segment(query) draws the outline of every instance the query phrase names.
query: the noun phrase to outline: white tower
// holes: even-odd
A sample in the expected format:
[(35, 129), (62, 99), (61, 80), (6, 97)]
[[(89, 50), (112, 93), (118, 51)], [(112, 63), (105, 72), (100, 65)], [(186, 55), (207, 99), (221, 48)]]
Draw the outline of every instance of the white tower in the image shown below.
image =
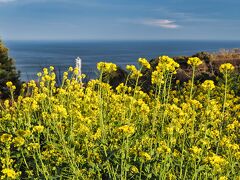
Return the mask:
[[(78, 76), (81, 76), (82, 72), (81, 73), (82, 62), (81, 58), (77, 57), (76, 60), (76, 68), (78, 68)], [(82, 78), (80, 78), (80, 82), (82, 82)]]

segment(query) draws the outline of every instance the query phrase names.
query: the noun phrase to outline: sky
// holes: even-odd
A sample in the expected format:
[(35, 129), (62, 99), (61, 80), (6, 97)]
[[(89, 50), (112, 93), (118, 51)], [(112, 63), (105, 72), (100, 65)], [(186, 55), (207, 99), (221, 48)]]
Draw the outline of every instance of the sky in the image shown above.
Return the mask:
[(7, 40), (240, 40), (240, 0), (0, 0), (0, 38)]

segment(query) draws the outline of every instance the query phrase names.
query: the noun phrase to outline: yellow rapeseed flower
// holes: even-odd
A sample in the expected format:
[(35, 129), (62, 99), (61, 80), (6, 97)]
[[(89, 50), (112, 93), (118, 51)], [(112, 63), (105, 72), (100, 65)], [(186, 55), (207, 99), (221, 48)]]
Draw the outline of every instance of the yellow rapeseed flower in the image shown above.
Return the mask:
[(8, 88), (11, 88), (13, 85), (14, 84), (10, 81), (9, 80), (6, 84)]
[(171, 58), (167, 56), (160, 56), (159, 58), (159, 62), (156, 68), (157, 71), (162, 73), (166, 72), (170, 72), (171, 73), (176, 74), (177, 67), (178, 68), (181, 66)]
[(141, 152), (139, 153), (140, 157), (144, 158), (146, 161), (150, 161), (152, 159), (150, 155), (146, 152)]
[(190, 151), (195, 155), (199, 155), (202, 151), (202, 149), (197, 147), (198, 146), (192, 146), (192, 148), (190, 148)]
[(63, 118), (66, 118), (68, 115), (66, 108), (62, 105), (55, 105), (53, 108), (53, 112), (56, 113)]
[(187, 64), (191, 65), (192, 66), (196, 67), (202, 64), (202, 61), (197, 57), (192, 57), (188, 59)]
[(100, 139), (100, 138), (102, 134), (100, 128), (99, 130), (98, 128), (96, 133), (92, 135), (92, 138), (95, 140)]
[(136, 166), (132, 166), (131, 168), (131, 172), (134, 174), (140, 173), (139, 172), (139, 171), (137, 167)]
[(42, 75), (41, 71), (40, 73), (39, 71), (37, 74), (38, 77), (41, 77)]
[(109, 73), (116, 71), (117, 71), (117, 67), (116, 64), (105, 62), (100, 62), (97, 64), (97, 68), (100, 72)]
[(221, 176), (220, 175), (219, 180), (227, 180), (229, 179), (225, 176)]
[(44, 75), (48, 75), (48, 69), (47, 68), (43, 68), (43, 73)]
[(29, 150), (36, 150), (40, 148), (40, 144), (38, 143), (30, 143), (27, 148)]
[(133, 65), (127, 65), (126, 68), (128, 70), (132, 73), (131, 74), (130, 78), (135, 79), (142, 76), (142, 75), (141, 71), (137, 70), (137, 68)]
[(159, 142), (159, 148), (158, 146), (157, 151), (159, 154), (164, 154), (162, 155), (168, 154), (172, 151), (171, 150), (167, 145), (166, 142), (162, 141)]
[(54, 71), (54, 67), (52, 66), (49, 67), (50, 71)]
[(31, 135), (31, 131), (29, 130), (18, 130), (17, 133), (19, 136), (25, 137), (29, 137)]
[(73, 71), (73, 67), (69, 67), (68, 71), (71, 72)]
[(13, 140), (14, 146), (17, 147), (24, 145), (25, 141), (24, 138), (20, 137), (15, 137)]
[(9, 168), (4, 168), (3, 170), (2, 168), (2, 173), (3, 173), (5, 177), (13, 179), (16, 179), (18, 175), (18, 173), (16, 173), (13, 169)]
[(73, 71), (74, 76), (75, 75), (78, 75), (79, 74), (79, 70), (76, 66)]
[(119, 126), (118, 131), (125, 133), (123, 134), (131, 135), (135, 132), (135, 128), (133, 126), (127, 125), (125, 125), (120, 127)]
[(228, 164), (228, 161), (226, 160), (222, 157), (213, 153), (213, 155), (209, 157), (205, 158), (205, 161), (209, 162), (217, 171), (221, 171), (224, 166)]
[(34, 126), (33, 128), (33, 132), (35, 132), (42, 133), (44, 129), (44, 126), (38, 125), (39, 126)]
[(205, 80), (202, 84), (203, 89), (207, 91), (207, 90), (211, 90), (215, 88), (214, 81), (210, 80)]
[(219, 70), (220, 72), (225, 74), (225, 73), (233, 71), (235, 69), (233, 65), (230, 63), (226, 63), (222, 64), (219, 68)]
[(151, 66), (147, 60), (148, 59), (143, 58), (139, 58), (138, 61), (142, 66), (148, 69), (152, 68), (151, 67)]
[(1, 142), (6, 143), (6, 142), (10, 142), (12, 138), (12, 135), (8, 134), (4, 133), (6, 134), (2, 134), (0, 138)]
[(156, 84), (159, 85), (164, 83), (163, 78), (163, 74), (160, 72), (156, 70), (157, 71), (152, 72), (151, 79), (152, 84)]

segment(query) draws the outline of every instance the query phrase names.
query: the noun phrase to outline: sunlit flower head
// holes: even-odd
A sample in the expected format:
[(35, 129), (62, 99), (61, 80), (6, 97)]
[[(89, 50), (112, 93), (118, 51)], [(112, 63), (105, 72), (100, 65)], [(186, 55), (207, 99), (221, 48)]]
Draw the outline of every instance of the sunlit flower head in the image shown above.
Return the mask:
[(215, 88), (214, 81), (210, 80), (205, 80), (202, 84), (203, 89), (207, 91), (207, 90), (211, 90)]
[(1, 142), (3, 142), (3, 143), (11, 141), (12, 137), (12, 135), (8, 134), (4, 133), (6, 134), (2, 134), (0, 138)]
[(106, 62), (99, 62), (97, 65), (97, 69), (101, 72), (106, 73), (110, 73), (116, 71), (117, 71), (117, 65), (112, 63)]
[(232, 72), (235, 68), (234, 67), (231, 63), (226, 63), (222, 64), (219, 68), (219, 71), (224, 74), (228, 72)]
[(192, 66), (196, 67), (202, 64), (202, 61), (197, 57), (192, 57), (188, 59), (187, 64), (191, 65)]
[(143, 58), (139, 58), (138, 61), (142, 66), (148, 69), (152, 68), (151, 67), (150, 63), (146, 60), (148, 59)]

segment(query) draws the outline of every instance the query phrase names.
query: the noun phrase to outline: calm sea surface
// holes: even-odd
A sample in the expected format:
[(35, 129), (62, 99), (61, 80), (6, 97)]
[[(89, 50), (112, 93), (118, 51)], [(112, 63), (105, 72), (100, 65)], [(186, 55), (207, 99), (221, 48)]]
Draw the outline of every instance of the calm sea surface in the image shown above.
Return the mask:
[(21, 79), (25, 81), (32, 79), (36, 79), (36, 73), (41, 71), (43, 67), (48, 67), (52, 64), (57, 71), (61, 73), (69, 68), (69, 66), (75, 66), (75, 58), (79, 56), (82, 60), (83, 67), (83, 72), (87, 74), (90, 78), (96, 76), (96, 63), (100, 61), (111, 61), (123, 67), (127, 64), (136, 64), (138, 57), (145, 57), (151, 59), (163, 55), (175, 56), (180, 55), (192, 55), (198, 52), (203, 51), (213, 52), (221, 49), (240, 48), (240, 41), (116, 41), (112, 42), (104, 41), (93, 42), (67, 41), (15, 41), (7, 41), (6, 44), (10, 50), (10, 56), (15, 59), (17, 69), (21, 71)]

